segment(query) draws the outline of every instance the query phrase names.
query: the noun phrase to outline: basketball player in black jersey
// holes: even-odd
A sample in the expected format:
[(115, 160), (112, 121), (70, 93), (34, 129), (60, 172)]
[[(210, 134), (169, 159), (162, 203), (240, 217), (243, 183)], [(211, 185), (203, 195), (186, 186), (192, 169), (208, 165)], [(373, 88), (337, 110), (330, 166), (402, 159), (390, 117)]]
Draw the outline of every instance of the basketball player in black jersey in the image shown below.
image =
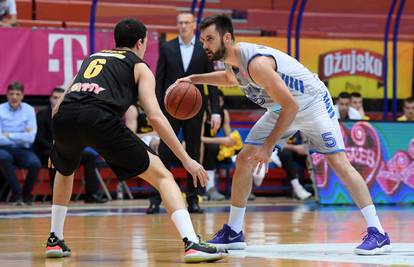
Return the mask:
[(180, 191), (171, 174), (164, 166), (157, 155), (121, 122), (120, 118), (130, 106), (139, 100), (146, 113), (151, 124), (163, 140), (175, 154), (189, 173), (193, 176), (195, 187), (198, 179), (204, 187), (207, 177), (206, 173), (201, 165), (189, 157), (181, 145), (167, 120), (159, 108), (155, 93), (155, 78), (143, 59), (147, 42), (145, 25), (134, 19), (125, 19), (117, 24), (114, 31), (116, 49), (101, 51), (92, 55), (84, 61), (79, 71), (60, 102), (52, 112), (53, 122), (54, 144), (51, 155), (51, 161), (57, 171), (54, 187), (50, 236), (47, 241), (46, 257), (61, 257), (68, 256), (72, 253), (64, 242), (63, 233), (64, 222), (72, 191), (73, 173), (78, 167), (83, 149), (87, 146), (93, 147), (103, 157), (121, 181), (139, 176), (157, 188), (161, 194), (167, 210), (171, 217), (185, 244), (185, 262), (212, 261), (222, 259), (228, 251), (218, 249), (199, 240), (195, 233), (189, 214), (182, 199)]

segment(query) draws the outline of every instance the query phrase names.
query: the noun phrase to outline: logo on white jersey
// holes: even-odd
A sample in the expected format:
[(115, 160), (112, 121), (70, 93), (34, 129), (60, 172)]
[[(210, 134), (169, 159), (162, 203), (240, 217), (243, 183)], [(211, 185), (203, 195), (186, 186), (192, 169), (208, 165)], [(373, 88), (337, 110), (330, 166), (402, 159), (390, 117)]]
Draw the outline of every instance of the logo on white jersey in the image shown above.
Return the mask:
[(332, 51), (319, 56), (319, 75), (324, 81), (334, 77), (354, 75), (363, 76), (376, 79), (376, 80), (383, 81), (383, 61), (382, 63), (383, 56), (375, 52), (367, 50), (357, 49), (344, 49), (340, 50)]

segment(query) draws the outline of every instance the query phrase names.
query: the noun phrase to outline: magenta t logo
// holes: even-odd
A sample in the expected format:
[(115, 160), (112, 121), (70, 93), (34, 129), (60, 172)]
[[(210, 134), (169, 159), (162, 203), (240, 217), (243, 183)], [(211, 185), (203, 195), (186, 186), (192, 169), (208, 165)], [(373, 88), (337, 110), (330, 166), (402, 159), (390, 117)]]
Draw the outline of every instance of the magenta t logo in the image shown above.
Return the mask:
[[(50, 58), (48, 64), (48, 72), (62, 72), (61, 67), (61, 60), (63, 60), (63, 83), (57, 86), (63, 87), (70, 83), (74, 75), (74, 66), (76, 71), (78, 71), (82, 63), (83, 59), (88, 53), (87, 40), (87, 36), (83, 34), (72, 34), (52, 33), (48, 35), (48, 52), (49, 56), (52, 56), (55, 49), (58, 45), (58, 41), (62, 40), (63, 46), (63, 54), (57, 58)], [(73, 42), (77, 42), (80, 46), (82, 50), (82, 58), (78, 59), (74, 62), (73, 57)]]

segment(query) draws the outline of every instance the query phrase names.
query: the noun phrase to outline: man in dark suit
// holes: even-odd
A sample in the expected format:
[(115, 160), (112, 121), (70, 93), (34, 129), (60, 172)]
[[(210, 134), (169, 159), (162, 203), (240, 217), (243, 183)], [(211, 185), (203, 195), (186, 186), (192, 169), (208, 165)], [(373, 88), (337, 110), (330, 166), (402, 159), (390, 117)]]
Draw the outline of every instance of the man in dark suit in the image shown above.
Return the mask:
[[(179, 35), (177, 38), (165, 43), (161, 46), (159, 56), (156, 73), (156, 92), (159, 103), (163, 111), (177, 135), (181, 129), (188, 154), (195, 160), (199, 161), (200, 157), (201, 135), (201, 130), (203, 115), (205, 109), (208, 102), (205, 98), (204, 90), (203, 86), (197, 86), (203, 97), (203, 106), (198, 114), (192, 118), (187, 120), (178, 120), (169, 115), (164, 106), (164, 98), (166, 89), (179, 78), (194, 74), (205, 73), (214, 71), (213, 63), (208, 58), (204, 51), (201, 42), (195, 39), (194, 31), (196, 27), (194, 16), (190, 13), (183, 13), (178, 15), (177, 20)], [(195, 188), (193, 184), (193, 180), (188, 173), (187, 188), (187, 200), (189, 213), (201, 213), (203, 212), (198, 203), (198, 196), (201, 185)], [(212, 113), (212, 127), (217, 130), (221, 122), (218, 91), (216, 87), (208, 87)], [(159, 155), (165, 166), (169, 168), (175, 156), (162, 140), (159, 147)], [(150, 206), (146, 212), (150, 214), (159, 212), (159, 207), (161, 199), (158, 192), (150, 197)]]

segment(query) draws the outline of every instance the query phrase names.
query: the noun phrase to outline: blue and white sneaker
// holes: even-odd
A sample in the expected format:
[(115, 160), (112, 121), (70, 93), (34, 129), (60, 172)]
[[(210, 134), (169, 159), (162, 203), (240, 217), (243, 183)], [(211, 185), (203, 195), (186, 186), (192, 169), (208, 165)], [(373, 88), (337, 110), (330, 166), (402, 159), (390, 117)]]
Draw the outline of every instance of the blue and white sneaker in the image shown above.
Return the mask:
[(373, 227), (369, 227), (368, 226), (367, 233), (363, 239), (363, 241), (358, 247), (354, 249), (354, 252), (359, 255), (375, 255), (387, 252), (391, 252), (392, 248), (391, 246), (389, 237), (387, 233), (383, 234), (380, 233), (377, 228)]
[(238, 233), (237, 233), (231, 229), (229, 225), (225, 224), (224, 224), (222, 229), (218, 231), (215, 235), (211, 240), (207, 241), (207, 243), (211, 244), (219, 248), (223, 248), (229, 250), (241, 250), (245, 249), (247, 245), (245, 241), (244, 240), (244, 235), (242, 230)]

